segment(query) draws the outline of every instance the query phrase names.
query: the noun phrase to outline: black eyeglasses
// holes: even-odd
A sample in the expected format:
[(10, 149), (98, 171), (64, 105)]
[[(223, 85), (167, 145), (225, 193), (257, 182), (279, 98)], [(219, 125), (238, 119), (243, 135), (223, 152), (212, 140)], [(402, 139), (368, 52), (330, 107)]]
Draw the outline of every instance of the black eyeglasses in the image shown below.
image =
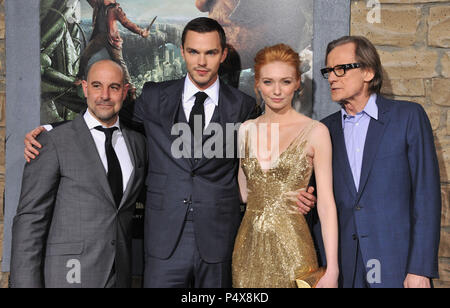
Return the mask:
[(324, 78), (327, 79), (329, 78), (329, 74), (332, 72), (334, 72), (337, 77), (341, 77), (345, 75), (348, 70), (359, 68), (362, 66), (360, 63), (355, 63), (351, 64), (348, 64), (338, 65), (332, 68), (325, 68), (321, 69), (321, 72)]

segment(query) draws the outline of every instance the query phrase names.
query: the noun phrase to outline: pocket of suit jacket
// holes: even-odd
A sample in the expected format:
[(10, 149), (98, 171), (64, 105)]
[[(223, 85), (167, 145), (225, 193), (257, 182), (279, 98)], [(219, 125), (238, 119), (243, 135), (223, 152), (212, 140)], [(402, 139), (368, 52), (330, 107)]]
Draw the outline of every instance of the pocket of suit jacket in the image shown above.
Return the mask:
[(84, 249), (84, 242), (74, 242), (72, 243), (48, 243), (46, 249), (46, 256), (54, 256), (73, 255), (81, 255)]

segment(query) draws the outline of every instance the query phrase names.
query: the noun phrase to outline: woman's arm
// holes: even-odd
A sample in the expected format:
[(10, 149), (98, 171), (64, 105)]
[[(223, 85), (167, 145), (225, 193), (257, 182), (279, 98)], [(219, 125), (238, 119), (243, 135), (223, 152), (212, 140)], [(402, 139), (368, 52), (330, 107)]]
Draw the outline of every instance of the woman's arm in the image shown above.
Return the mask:
[(314, 154), (313, 163), (315, 172), (317, 191), (317, 208), (320, 219), (327, 262), (327, 271), (325, 275), (318, 284), (318, 287), (337, 287), (337, 281), (339, 272), (338, 261), (338, 222), (336, 206), (334, 198), (333, 187), (332, 162), (332, 147), (329, 132), (325, 125), (319, 123), (313, 130), (310, 135), (309, 140), (314, 149)]
[(241, 202), (243, 203), (247, 203), (248, 192), (247, 189), (247, 180), (245, 175), (242, 169), (241, 162), (240, 163), (238, 176), (238, 180), (240, 192)]
[(238, 182), (240, 191), (241, 201), (243, 203), (247, 203), (248, 191), (247, 184), (247, 180), (242, 168), (242, 160), (247, 154), (245, 149), (247, 148), (246, 142), (248, 142), (248, 130), (250, 121), (246, 121), (239, 127), (238, 136), (238, 151), (240, 163), (239, 162)]

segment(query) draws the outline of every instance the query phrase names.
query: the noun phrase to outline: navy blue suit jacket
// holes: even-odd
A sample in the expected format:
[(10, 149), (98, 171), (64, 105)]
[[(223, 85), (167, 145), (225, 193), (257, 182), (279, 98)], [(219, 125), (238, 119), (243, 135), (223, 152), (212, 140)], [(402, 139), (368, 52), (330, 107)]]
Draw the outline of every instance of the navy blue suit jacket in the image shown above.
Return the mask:
[[(231, 260), (235, 237), (241, 220), (240, 201), (237, 177), (239, 162), (238, 158), (208, 158), (204, 156), (194, 165), (192, 159), (174, 157), (172, 147), (181, 136), (172, 134), (172, 129), (177, 120), (177, 115), (181, 107), (184, 79), (160, 83), (145, 83), (141, 97), (136, 102), (135, 106), (124, 106), (120, 114), (121, 120), (131, 120), (135, 123), (143, 124), (147, 140), (148, 156), (147, 197), (145, 210), (144, 239), (145, 254), (157, 258), (168, 259), (174, 251), (183, 228), (188, 208), (192, 207), (196, 241), (202, 259), (209, 263), (227, 262)], [(258, 116), (258, 110), (254, 99), (235, 89), (221, 82), (219, 96), (219, 103), (217, 108), (219, 123), (224, 133), (224, 141), (227, 123), (236, 124)], [(237, 152), (237, 129), (232, 137), (231, 142)], [(227, 153), (224, 145), (224, 155)]]
[[(330, 132), (333, 148), (333, 164), (334, 192), (339, 218), (339, 234), (340, 284), (344, 287), (352, 287), (358, 240), (363, 260), (368, 272), (375, 275), (373, 264), (379, 262), (380, 274), (378, 283), (373, 283), (370, 287), (402, 287), (408, 273), (434, 278), (438, 277), (438, 253), (440, 236), (441, 204), (439, 169), (431, 126), (425, 111), (419, 104), (401, 101), (388, 100), (379, 95), (376, 103), (379, 110), (379, 120), (371, 119), (366, 139), (359, 189), (355, 188), (346, 150), (342, 124), (342, 116), (340, 111), (322, 120)], [(315, 234), (321, 229), (317, 225)]]

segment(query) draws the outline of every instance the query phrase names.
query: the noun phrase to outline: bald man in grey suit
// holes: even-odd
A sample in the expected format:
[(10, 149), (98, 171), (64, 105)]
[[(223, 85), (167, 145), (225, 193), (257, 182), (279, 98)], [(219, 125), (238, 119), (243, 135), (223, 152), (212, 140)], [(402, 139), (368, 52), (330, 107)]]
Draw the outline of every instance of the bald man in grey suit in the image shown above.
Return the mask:
[(88, 110), (74, 120), (40, 135), (39, 141), (43, 146), (39, 156), (25, 167), (20, 201), (13, 225), (11, 276), (11, 287), (46, 287), (131, 287), (131, 256), (132, 218), (137, 197), (144, 184), (146, 160), (146, 144), (143, 136), (120, 125), (118, 114), (129, 88), (124, 82), (123, 70), (117, 63), (107, 60), (95, 63), (89, 71), (87, 81), (83, 81), (83, 88), (87, 98)]

